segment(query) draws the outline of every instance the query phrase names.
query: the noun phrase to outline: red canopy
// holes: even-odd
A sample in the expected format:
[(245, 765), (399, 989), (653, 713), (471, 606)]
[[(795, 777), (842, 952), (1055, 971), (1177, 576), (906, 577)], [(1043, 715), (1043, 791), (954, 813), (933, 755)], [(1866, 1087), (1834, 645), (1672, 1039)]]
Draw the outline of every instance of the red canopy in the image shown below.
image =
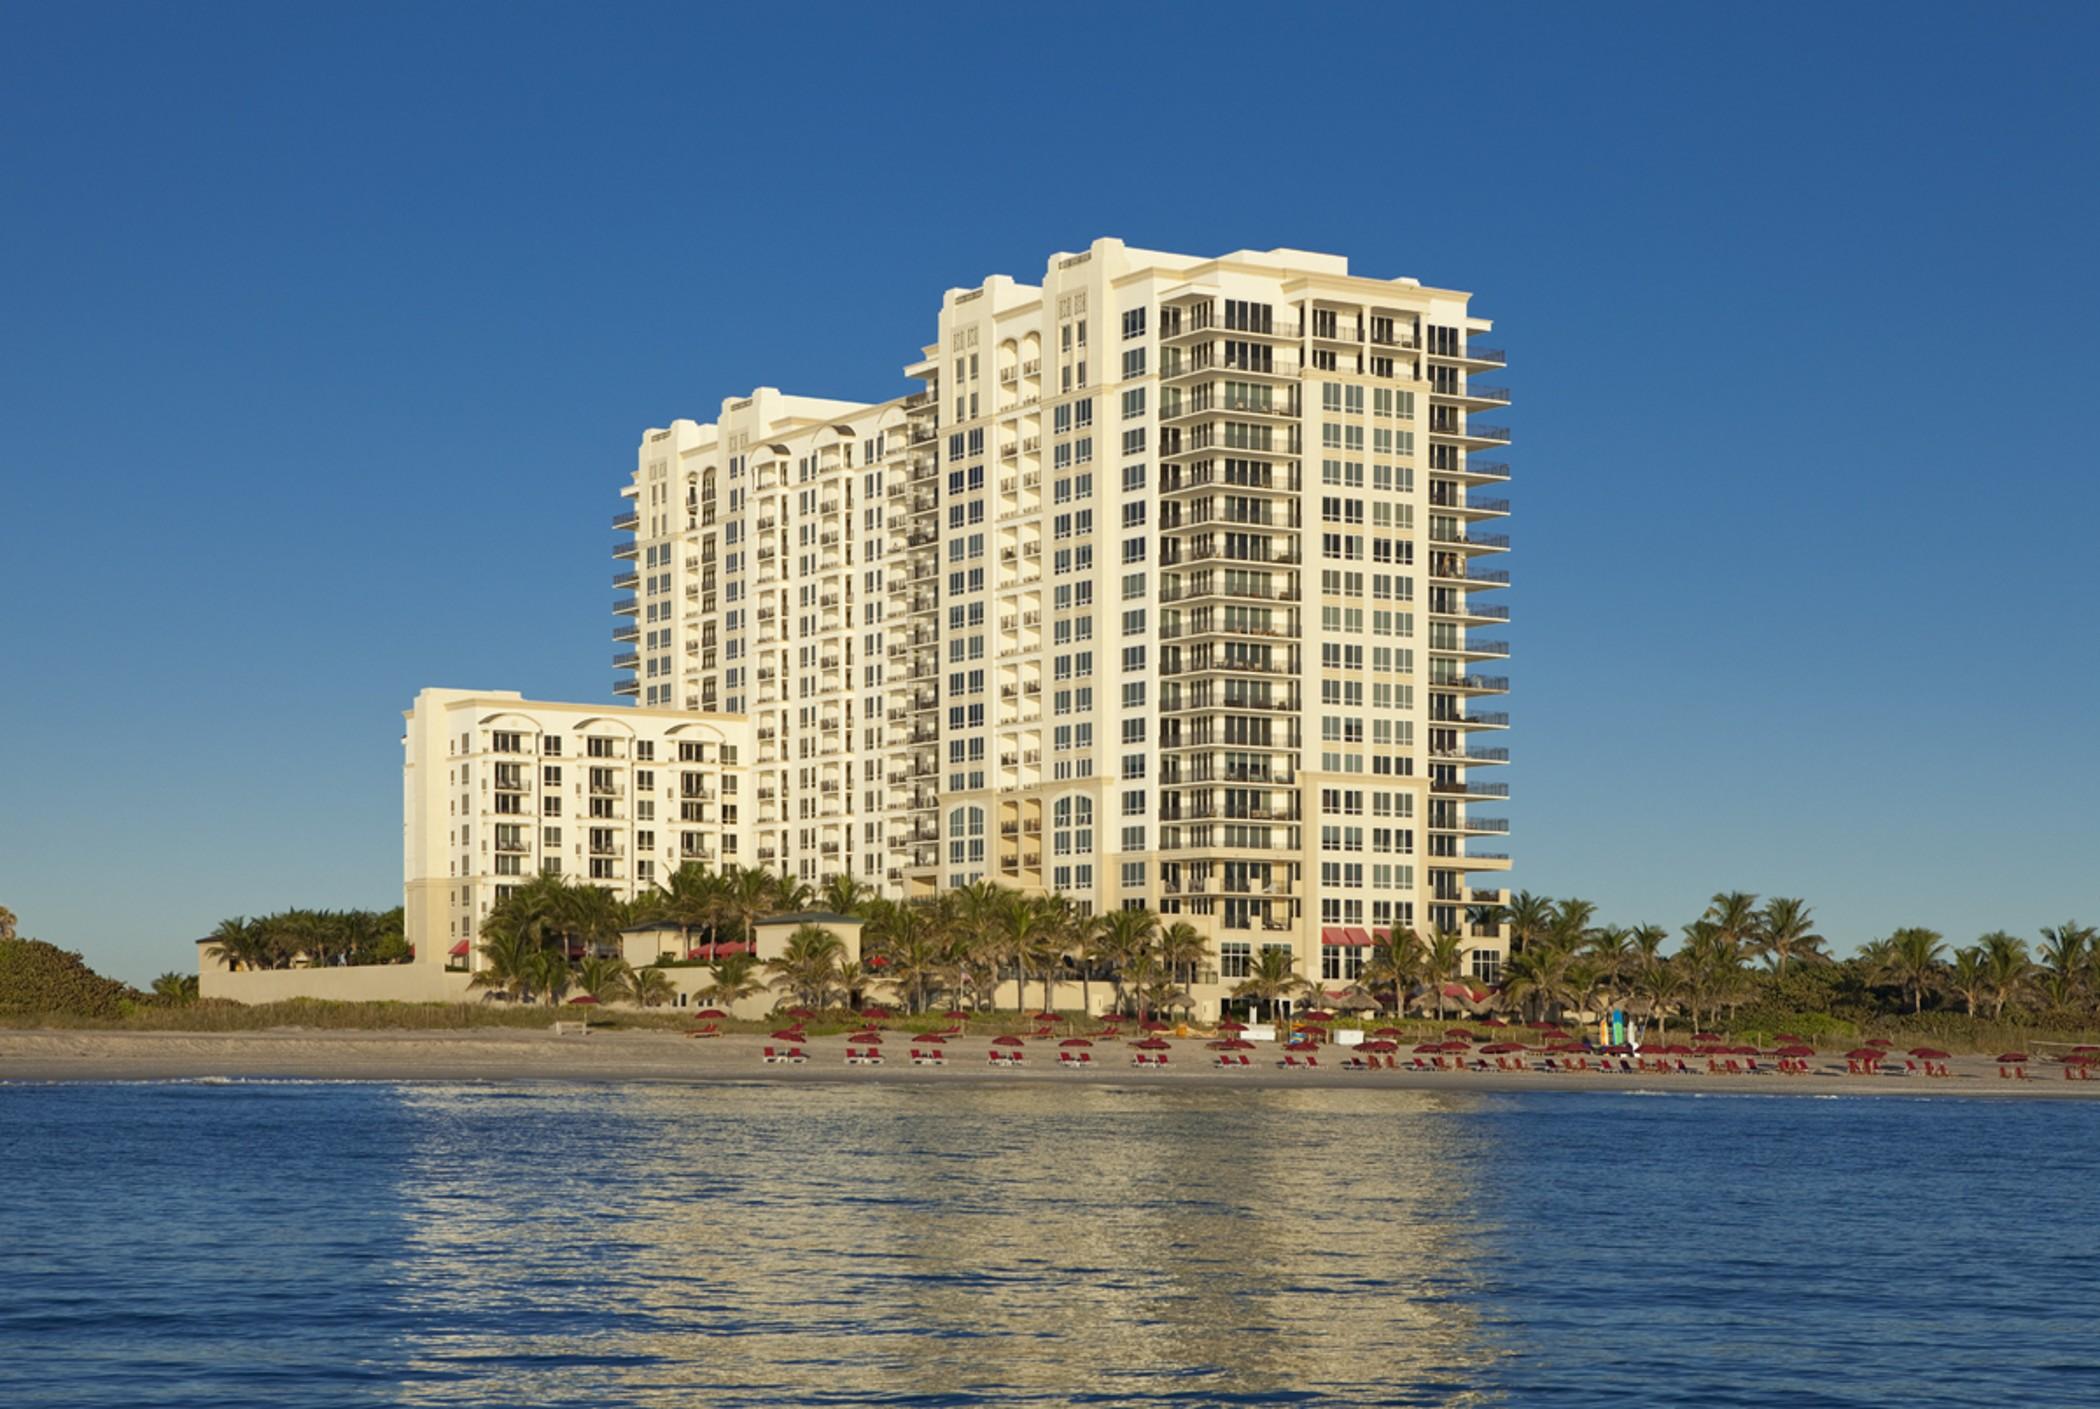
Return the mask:
[(1024, 1045), (1024, 1041), (1021, 1037), (1009, 1034), (995, 1037), (991, 1040), (992, 1045), (1004, 1047), (1016, 1047)]
[(1092, 1044), (1090, 1040), (1080, 1037), (1071, 1037), (1061, 1040), (1058, 1045), (1062, 1048), (1089, 1048)]
[(1170, 1048), (1170, 1044), (1163, 1039), (1155, 1037), (1148, 1037), (1131, 1044), (1133, 1048), (1147, 1050), (1161, 1050)]
[(452, 957), (465, 957), (469, 952), (469, 941), (461, 940), (453, 945), (449, 952)]
[(1470, 1041), (1471, 1035), (1470, 1029), (1465, 1028), (1447, 1028), (1443, 1034), (1446, 1038), (1466, 1039)]
[(1481, 1026), (1488, 1028), (1498, 1029), (1505, 1028), (1509, 1026), (1507, 1022), (1498, 1018), (1490, 1017), (1481, 1022)]

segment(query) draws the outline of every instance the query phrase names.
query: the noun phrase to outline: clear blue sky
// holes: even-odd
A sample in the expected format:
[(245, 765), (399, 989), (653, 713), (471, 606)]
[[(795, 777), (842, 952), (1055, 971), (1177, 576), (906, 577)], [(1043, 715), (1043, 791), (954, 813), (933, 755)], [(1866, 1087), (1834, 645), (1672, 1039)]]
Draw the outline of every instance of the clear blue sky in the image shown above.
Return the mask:
[(1598, 900), (1607, 919), (1681, 924), (1718, 888), (1805, 895), (1841, 947), (1919, 923), (1957, 938), (2100, 914), (2094, 535), (2100, 483), (2089, 424), (2099, 277), (2095, 6), (883, 7), (860, 15), (783, 6), (141, 5), (0, 3), (0, 898), (41, 934), (134, 981), (192, 961), (187, 942), (227, 914), (399, 901), (399, 713), (424, 683), (610, 700), (610, 518), (639, 432), (758, 385), (864, 399), (896, 394), (945, 287), (1040, 274), (1046, 254), (1104, 235), (1189, 252), (1287, 245), (1349, 254), (1360, 271), (1473, 290), (1512, 354), (1516, 884)]

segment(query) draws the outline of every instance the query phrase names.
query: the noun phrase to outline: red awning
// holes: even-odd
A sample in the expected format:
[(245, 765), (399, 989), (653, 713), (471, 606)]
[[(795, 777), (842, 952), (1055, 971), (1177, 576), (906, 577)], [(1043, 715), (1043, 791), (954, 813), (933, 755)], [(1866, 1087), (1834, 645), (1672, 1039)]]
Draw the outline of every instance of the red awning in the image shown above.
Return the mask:
[(1323, 927), (1321, 934), (1321, 940), (1323, 944), (1339, 944), (1343, 942), (1346, 931), (1340, 927)]
[(449, 952), (452, 957), (465, 957), (469, 952), (469, 945), (467, 941), (463, 940), (453, 945)]
[(1322, 945), (1328, 947), (1368, 947), (1373, 943), (1367, 930), (1356, 927), (1325, 927), (1322, 931)]

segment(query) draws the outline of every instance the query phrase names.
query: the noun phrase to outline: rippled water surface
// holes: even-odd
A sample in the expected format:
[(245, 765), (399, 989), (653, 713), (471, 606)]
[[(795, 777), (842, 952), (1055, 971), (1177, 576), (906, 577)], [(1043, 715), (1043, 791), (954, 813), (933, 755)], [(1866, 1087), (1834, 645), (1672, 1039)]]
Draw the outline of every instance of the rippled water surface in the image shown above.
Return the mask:
[(2093, 1212), (2100, 1104), (1997, 1101), (936, 1086), (207, 1084), (0, 1087), (0, 1376), (6, 1404), (68, 1406), (422, 1404), (709, 1406), (871, 1404), (2091, 1405), (2100, 1402), (2100, 1239)]

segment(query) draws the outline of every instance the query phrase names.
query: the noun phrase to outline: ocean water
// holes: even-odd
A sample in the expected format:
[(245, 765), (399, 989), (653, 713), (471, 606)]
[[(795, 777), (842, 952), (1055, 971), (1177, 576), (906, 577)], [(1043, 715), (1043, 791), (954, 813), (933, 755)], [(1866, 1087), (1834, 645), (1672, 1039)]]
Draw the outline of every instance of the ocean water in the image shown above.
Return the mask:
[(0, 1402), (13, 1406), (1501, 1405), (2088, 1406), (2100, 1403), (2100, 1226), (2094, 1207), (2100, 1104), (1990, 1100), (1129, 1089), (1099, 1086), (147, 1083), (0, 1087)]

